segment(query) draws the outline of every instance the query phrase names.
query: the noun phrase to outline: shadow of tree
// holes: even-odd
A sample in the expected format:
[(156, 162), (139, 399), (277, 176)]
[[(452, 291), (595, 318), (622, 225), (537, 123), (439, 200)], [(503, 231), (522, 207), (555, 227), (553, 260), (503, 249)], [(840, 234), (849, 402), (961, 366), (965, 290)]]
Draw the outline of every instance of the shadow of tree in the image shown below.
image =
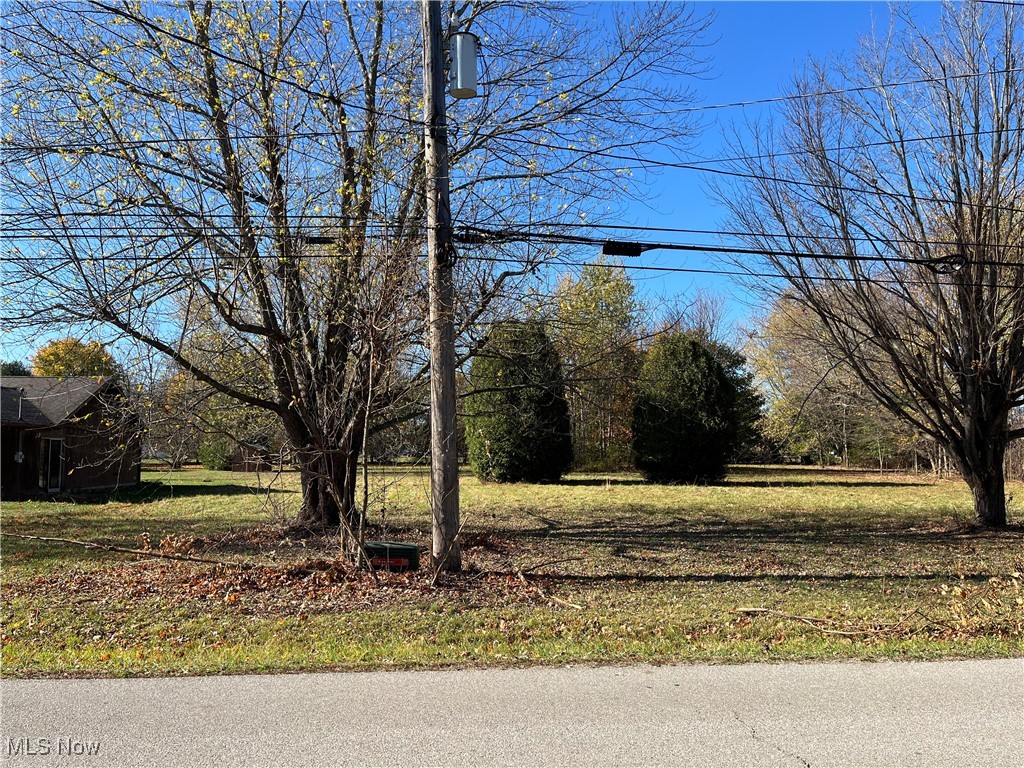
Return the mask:
[[(791, 487), (842, 487), (863, 488), (886, 487), (926, 487), (932, 484), (926, 481), (913, 481), (900, 474), (899, 479), (884, 480), (885, 475), (874, 471), (860, 469), (828, 468), (805, 466), (733, 466), (724, 480), (706, 485), (710, 487), (741, 487), (768, 488)], [(569, 475), (556, 484), (571, 486), (624, 486), (645, 485), (658, 486), (638, 476), (623, 477), (619, 474), (596, 472), (592, 474), (585, 473), (581, 476)]]
[[(851, 572), (830, 573), (800, 572), (783, 573), (775, 572), (749, 572), (744, 573), (686, 574), (624, 574), (620, 573), (598, 574), (544, 574), (543, 578), (549, 582), (580, 587), (610, 584), (658, 584), (717, 583), (721, 584), (746, 583), (756, 583), (764, 581), (776, 581), (798, 583), (814, 581), (826, 584), (839, 584), (853, 582), (868, 582), (877, 581), (881, 578), (891, 578), (891, 574), (880, 575)], [(972, 572), (957, 575), (967, 582), (983, 583), (991, 579), (993, 574), (989, 572)], [(949, 580), (949, 573), (918, 574), (914, 578), (942, 582)]]
[(27, 497), (27, 500), (45, 501), (49, 503), (75, 505), (81, 504), (94, 505), (101, 505), (113, 503), (136, 504), (146, 504), (176, 498), (184, 499), (204, 496), (215, 497), (229, 497), (241, 495), (260, 496), (294, 492), (287, 489), (271, 487), (258, 487), (242, 484), (228, 484), (212, 481), (204, 482), (176, 483), (168, 481), (145, 481), (131, 488), (60, 495), (55, 497)]
[[(675, 520), (654, 524), (624, 520), (606, 519), (580, 523), (562, 524), (547, 518), (540, 518), (545, 526), (502, 532), (507, 538), (535, 539), (579, 545), (629, 546), (652, 549), (675, 548), (685, 544), (716, 545), (726, 542), (811, 545), (825, 543), (839, 545), (864, 545), (884, 541), (916, 545), (926, 542), (945, 542), (961, 540), (997, 538), (1008, 542), (1017, 541), (1024, 543), (1024, 526), (1013, 525), (1001, 530), (966, 527), (948, 529), (931, 526), (926, 528), (885, 526), (858, 526), (822, 520), (784, 519), (755, 523), (731, 520)], [(643, 517), (643, 512), (634, 511), (635, 517)]]
[[(993, 549), (1024, 551), (1024, 526), (1018, 525), (999, 531), (969, 528), (942, 528), (932, 522), (923, 527), (871, 524), (855, 525), (821, 518), (787, 517), (764, 522), (720, 519), (676, 520), (654, 524), (643, 521), (642, 514), (630, 519), (607, 519), (562, 524), (549, 519), (538, 520), (543, 525), (502, 532), (508, 540), (521, 542), (525, 551), (544, 551), (550, 558), (559, 555), (588, 562), (581, 569), (567, 568), (565, 578), (680, 580), (756, 581), (763, 578), (818, 580), (943, 577), (955, 579), (966, 572), (962, 563), (973, 563), (980, 576), (985, 567), (977, 556)], [(1002, 571), (994, 565), (995, 571), (983, 574), (990, 577)]]
[(603, 477), (577, 477), (569, 476), (563, 478), (558, 482), (552, 484), (559, 485), (582, 487), (625, 486), (644, 485), (649, 484), (641, 478)]
[(826, 480), (740, 480), (728, 478), (721, 486), (732, 487), (771, 488), (804, 487), (827, 488), (846, 488), (925, 487), (928, 483), (900, 481), (873, 481), (849, 479), (832, 481)]

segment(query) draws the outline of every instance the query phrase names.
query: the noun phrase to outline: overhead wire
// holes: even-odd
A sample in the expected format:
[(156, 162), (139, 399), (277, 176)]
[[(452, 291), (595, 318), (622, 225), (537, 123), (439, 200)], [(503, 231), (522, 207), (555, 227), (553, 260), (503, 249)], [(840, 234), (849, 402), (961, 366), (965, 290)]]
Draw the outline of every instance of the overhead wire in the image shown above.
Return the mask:
[[(734, 155), (723, 157), (701, 158), (685, 161), (662, 161), (637, 155), (619, 155), (608, 150), (555, 145), (548, 142), (530, 140), (514, 134), (498, 136), (497, 141), (517, 141), (537, 147), (630, 161), (638, 164), (634, 167), (643, 169), (650, 165), (680, 168), (684, 170), (703, 170), (699, 166), (788, 157), (822, 152), (827, 153), (939, 140), (991, 135), (1002, 133), (1013, 133), (1015, 129), (1003, 128), (902, 137), (898, 140), (885, 140), (841, 145), (820, 150), (800, 149), (768, 153)], [(89, 152), (101, 146), (98, 142), (81, 142), (41, 145), (20, 144), (12, 137), (0, 145), (0, 152)], [(184, 136), (180, 137), (130, 140), (113, 144), (112, 149), (136, 149), (164, 144), (187, 143), (216, 143), (215, 136)], [(337, 131), (298, 131), (285, 134), (284, 138), (293, 139), (336, 138), (341, 133)], [(261, 134), (239, 134), (229, 137), (234, 141), (262, 140), (266, 136)], [(407, 132), (377, 126), (374, 132), (407, 134)], [(367, 130), (349, 128), (347, 132), (358, 134)]]
[(964, 205), (977, 208), (992, 207), (1004, 211), (1024, 214), (1024, 210), (1010, 206), (990, 206), (984, 203), (918, 195), (885, 190), (878, 187), (871, 189), (799, 179), (792, 179), (771, 175), (717, 168), (705, 168), (692, 163), (645, 158), (608, 152), (598, 149), (579, 148), (572, 146), (560, 146), (523, 137), (509, 137), (507, 140), (569, 152), (573, 152), (592, 157), (600, 157), (637, 163), (636, 167), (645, 170), (649, 167), (669, 168), (687, 170), (695, 170), (705, 173), (739, 178), (754, 179), (816, 189), (839, 190), (880, 196), (890, 198), (939, 203), (953, 205)]
[(1013, 2), (1009, 0), (970, 0), (974, 3), (984, 5), (992, 5), (1008, 7), (1024, 7), (1024, 3)]
[[(729, 169), (704, 167), (714, 163), (732, 163), (809, 153), (813, 150), (802, 150), (756, 155), (740, 155), (727, 158), (712, 158), (689, 162), (671, 161), (607, 151), (602, 149), (577, 147), (573, 145), (557, 145), (523, 136), (509, 136), (501, 137), (505, 141), (516, 142), (539, 148), (572, 153), (587, 157), (597, 157), (634, 163), (633, 167), (646, 170), (652, 167), (695, 171), (738, 178), (754, 179), (802, 187), (846, 191), (892, 198), (931, 202), (952, 205), (960, 204), (977, 207), (984, 207), (990, 204), (933, 196), (916, 195), (879, 188), (856, 187), (775, 176)], [(978, 135), (986, 135), (1006, 131), (995, 129), (972, 132), (960, 132), (906, 138), (903, 143)], [(895, 145), (897, 141), (881, 141), (830, 148), (825, 153), (878, 146)], [(1024, 214), (1024, 210), (1010, 206), (994, 206), (1000, 210)], [(68, 215), (95, 215), (88, 212), (68, 212)]]
[(771, 97), (678, 108), (646, 113), (633, 113), (637, 116), (655, 116), (663, 114), (680, 114), (732, 108), (753, 106), (819, 98), (819, 97), (878, 90), (885, 88), (905, 87), (910, 85), (940, 83), (951, 80), (959, 80), (996, 75), (1024, 72), (1024, 67), (1006, 67), (1002, 68), (974, 72), (917, 78), (841, 88), (830, 89), (802, 94), (787, 94)]
[[(476, 238), (494, 243), (512, 241), (518, 239), (594, 245), (600, 246), (613, 239), (571, 234), (572, 230), (591, 230), (615, 232), (703, 235), (722, 237), (754, 237), (766, 239), (800, 239), (800, 235), (780, 232), (725, 230), (597, 223), (593, 222), (551, 223), (509, 222), (500, 231), (467, 225), (455, 227), (456, 235), (466, 241)], [(192, 236), (195, 232), (178, 224), (166, 225), (154, 222), (132, 223), (130, 232), (119, 234), (98, 220), (100, 216), (118, 217), (117, 213), (96, 215), (97, 223), (65, 223), (46, 229), (39, 225), (14, 224), (4, 226), (0, 234), (0, 240), (45, 240), (72, 235), (88, 239), (102, 235), (110, 241), (127, 239), (137, 232), (169, 236)], [(313, 214), (294, 217), (301, 221), (322, 221), (324, 227), (335, 221), (381, 233), (375, 237), (384, 237), (389, 230), (409, 230), (410, 224), (370, 218), (346, 217), (340, 215)], [(647, 250), (660, 248), (684, 251), (700, 251), (726, 253), (790, 253), (786, 250), (763, 248), (738, 248), (717, 243), (663, 242), (639, 242)], [(810, 240), (876, 244), (881, 245), (920, 245), (922, 240), (909, 238), (821, 235), (808, 234), (803, 236)], [(960, 248), (1017, 249), (1024, 247), (1018, 244), (960, 241), (935, 239), (926, 241), (929, 246), (946, 246)], [(897, 261), (905, 257), (850, 254), (805, 253), (806, 257), (841, 260)], [(322, 229), (307, 231), (295, 229), (292, 235), (296, 238), (331, 236)], [(204, 214), (204, 219), (234, 221), (234, 214)], [(255, 229), (276, 229), (275, 223), (259, 221)], [(414, 228), (425, 238), (426, 225), (419, 225)]]
[[(802, 260), (841, 263), (874, 262), (887, 265), (904, 264), (925, 267), (936, 273), (945, 273), (943, 260), (902, 257), (882, 257), (858, 255), (821, 254), (775, 251), (769, 249), (735, 248), (702, 244), (658, 243), (641, 243), (646, 250), (665, 249), (704, 253), (719, 253), (735, 255), (775, 256)], [(785, 279), (780, 273), (631, 264), (618, 265), (600, 261), (575, 262), (558, 258), (538, 263), (534, 267), (557, 265), (568, 266), (620, 267), (631, 270), (686, 274), (698, 274)], [(539, 233), (515, 233), (516, 242), (539, 242), (556, 245), (602, 246), (608, 241), (576, 236), (552, 236)], [(874, 275), (849, 275), (809, 274), (805, 278), (830, 282), (872, 282), (908, 285), (915, 284), (914, 280), (885, 278)], [(168, 260), (164, 257), (119, 256), (98, 254), (80, 261), (107, 261), (131, 263), (148, 267)], [(529, 266), (523, 260), (470, 253), (465, 255), (467, 259)], [(1024, 263), (1011, 263), (988, 260), (969, 260), (969, 265), (1019, 269), (1024, 267)], [(344, 254), (308, 252), (300, 258), (345, 258)], [(20, 255), (18, 259), (26, 261), (53, 262), (50, 257)], [(1020, 285), (999, 285), (1004, 288), (1020, 288)], [(476, 242), (463, 245), (481, 245), (485, 243)], [(266, 256), (270, 260), (275, 260), (277, 256)], [(85, 236), (69, 235), (72, 239)]]
[[(1022, 68), (1005, 68), (928, 78), (920, 78), (839, 89), (833, 89), (807, 94), (796, 94), (715, 104), (696, 105), (675, 110), (664, 110), (655, 114), (693, 112), (783, 102), (829, 95), (876, 90), (880, 88), (904, 86), (1024, 71)], [(638, 163), (642, 167), (654, 166), (697, 170), (702, 172), (719, 173), (732, 176), (766, 178), (759, 175), (719, 169), (700, 167), (709, 164), (753, 160), (802, 153), (808, 150), (803, 150), (765, 155), (751, 155), (704, 159), (686, 163), (664, 161), (591, 149), (553, 145), (547, 142), (532, 141), (523, 136), (503, 136), (504, 140), (523, 142), (534, 146)], [(361, 110), (380, 116), (396, 118), (402, 121), (419, 125), (421, 121), (394, 114), (384, 113), (356, 104), (349, 104), (330, 94), (313, 90), (287, 78), (265, 72), (263, 68), (249, 63), (237, 57), (231, 56), (165, 29), (146, 20), (134, 19), (160, 33), (207, 51), (216, 57), (261, 73), (284, 84), (292, 86), (310, 95), (325, 99), (340, 106)], [(662, 228), (629, 227), (625, 225), (581, 224), (573, 225), (579, 227), (588, 226), (612, 230), (698, 232), (723, 236), (739, 236), (746, 235), (776, 237), (767, 233), (743, 233), (707, 230), (689, 230)], [(679, 250), (726, 253), (756, 253), (748, 249), (730, 249), (720, 246), (675, 243), (671, 244), (655, 244), (648, 247), (664, 247)], [(66, 237), (70, 230), (65, 226), (63, 233), (42, 235), (28, 227), (16, 228), (5, 233), (5, 239), (23, 239), (45, 237)], [(152, 143), (197, 142), (212, 141), (212, 137), (181, 137), (177, 138), (139, 140), (121, 145), (136, 148)], [(993, 133), (997, 131), (979, 131), (906, 138), (906, 142), (930, 140)], [(835, 260), (861, 260), (888, 261), (895, 260), (884, 257), (818, 255), (795, 256), (801, 258), (831, 258)], [(303, 132), (293, 134), (294, 138), (316, 138), (337, 136), (337, 131)], [(803, 180), (768, 177), (773, 181), (804, 186), (829, 186)], [(881, 146), (896, 143), (891, 141), (880, 141), (845, 147), (837, 147), (831, 152), (860, 147)], [(66, 151), (90, 150), (94, 145), (82, 145), (68, 144), (63, 147)], [(115, 14), (125, 15), (120, 9), (98, 2), (96, 6)], [(158, 225), (154, 225), (152, 230), (143, 230), (174, 235)], [(75, 216), (95, 216), (94, 212), (67, 212)], [(906, 196), (877, 189), (876, 193), (894, 196)], [(32, 147), (14, 145), (13, 148), (22, 151), (31, 151)], [(263, 138), (257, 135), (246, 137), (238, 135), (235, 140)], [(955, 201), (937, 198), (930, 198), (936, 202), (951, 203)], [(82, 227), (75, 231), (88, 234), (88, 229)], [(49, 150), (61, 149), (59, 145), (45, 148)], [(869, 238), (863, 238), (860, 242), (874, 242)], [(357, 132), (364, 129), (351, 128), (349, 132)], [(852, 191), (864, 192), (860, 189), (846, 188)], [(945, 243), (953, 246), (965, 244)], [(232, 214), (216, 214), (228, 217)], [(390, 129), (377, 128), (382, 132)], [(337, 220), (345, 218), (338, 214)], [(319, 220), (329, 220), (324, 216)], [(11, 149), (10, 145), (3, 150)], [(389, 226), (385, 223), (379, 226)]]
[[(532, 264), (509, 257), (462, 254), (461, 260), (478, 262), (507, 264), (519, 267), (530, 273), (548, 267), (615, 269), (666, 274), (682, 274), (786, 280), (787, 276), (777, 273), (748, 270), (733, 270), (601, 262), (559, 259)], [(934, 287), (936, 282), (912, 279), (853, 277), (838, 275), (807, 275), (806, 279), (837, 283), (876, 283), (884, 285), (897, 285), (923, 287)], [(131, 262), (138, 261), (137, 257), (98, 255), (88, 260), (95, 262)], [(155, 257), (149, 260), (142, 260), (141, 267), (154, 266), (166, 261)], [(1024, 286), (1015, 284), (995, 284), (1000, 288), (1024, 290)], [(960, 282), (965, 286), (989, 286), (989, 283)], [(426, 259), (426, 254), (415, 254), (414, 258)], [(318, 257), (308, 253), (304, 258)]]
[[(604, 262), (585, 262), (560, 260), (538, 264), (538, 268), (544, 266), (562, 266), (580, 268), (621, 269), (676, 274), (689, 274), (769, 279), (784, 281), (788, 280), (787, 276), (777, 273), (748, 270), (732, 270), (628, 264), (615, 264)], [(802, 277), (808, 280), (841, 283), (876, 283), (884, 285), (896, 285), (934, 288), (936, 282), (912, 279), (852, 277), (836, 275), (807, 275)], [(466, 257), (476, 261), (500, 263), (522, 264), (516, 259), (474, 255)], [(1020, 290), (1024, 290), (1024, 285), (1016, 284), (998, 284), (994, 287)], [(973, 283), (968, 282), (959, 284), (970, 287), (977, 286), (988, 287), (990, 283)]]
[[(305, 93), (351, 109), (366, 111), (377, 115), (409, 120), (403, 116), (377, 112), (362, 105), (342, 102), (335, 95), (314, 90), (289, 78), (265, 72), (265, 67), (254, 65), (240, 58), (231, 56), (198, 41), (164, 28), (154, 22), (98, 0), (93, 0), (93, 5), (113, 15), (120, 16), (177, 41), (197, 48), (217, 58), (242, 67)], [(673, 110), (661, 110), (649, 114), (679, 114), (775, 103), (799, 99), (873, 90), (884, 87), (902, 87), (915, 84), (923, 84), (1024, 71), (1023, 67), (1012, 67), (978, 72), (909, 79), (886, 83), (825, 90), (809, 94), (780, 96), (677, 108)], [(1016, 5), (1004, 0), (974, 0), (993, 4)], [(420, 120), (410, 120), (419, 124)]]

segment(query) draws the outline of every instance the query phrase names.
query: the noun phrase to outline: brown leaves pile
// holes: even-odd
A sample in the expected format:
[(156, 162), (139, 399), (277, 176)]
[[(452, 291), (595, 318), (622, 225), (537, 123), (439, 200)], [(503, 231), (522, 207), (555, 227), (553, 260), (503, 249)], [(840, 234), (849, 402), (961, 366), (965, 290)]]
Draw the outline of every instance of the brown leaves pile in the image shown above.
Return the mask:
[(107, 604), (112, 602), (148, 600), (201, 603), (210, 607), (223, 606), (252, 615), (281, 616), (444, 603), (466, 607), (517, 604), (545, 604), (548, 600), (540, 578), (525, 582), (518, 575), (489, 572), (447, 575), (435, 582), (429, 569), (408, 573), (378, 572), (377, 577), (338, 561), (312, 559), (273, 566), (246, 568), (148, 560), (121, 563), (97, 569), (80, 569), (43, 576), (5, 589), (8, 598), (27, 596), (77, 603)]
[(982, 584), (973, 584), (963, 580), (955, 585), (942, 585), (941, 592), (948, 597), (949, 616), (947, 622), (949, 629), (957, 635), (974, 635), (983, 634), (1019, 638), (1024, 637), (1024, 568), (1019, 568), (1005, 576), (992, 578)]

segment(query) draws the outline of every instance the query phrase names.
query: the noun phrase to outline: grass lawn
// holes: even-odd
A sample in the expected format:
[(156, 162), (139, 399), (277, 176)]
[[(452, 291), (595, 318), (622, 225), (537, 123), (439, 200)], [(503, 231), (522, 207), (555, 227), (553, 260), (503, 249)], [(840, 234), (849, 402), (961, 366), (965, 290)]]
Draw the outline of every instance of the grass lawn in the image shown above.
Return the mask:
[[(380, 582), (334, 563), (338, 540), (287, 527), (299, 503), (298, 476), (288, 472), (267, 485), (267, 476), (200, 471), (144, 472), (142, 489), (109, 497), (53, 502), (3, 502), (3, 533), (67, 538), (247, 563), (252, 567), (221, 566), (115, 553), (4, 536), (1, 543), (3, 676), (139, 675), (340, 669), (368, 669), (581, 662), (759, 661), (784, 660), (1024, 656), (1024, 526), (995, 533), (970, 528), (971, 497), (960, 480), (839, 470), (737, 467), (720, 487), (650, 486), (631, 475), (571, 475), (558, 485), (484, 485), (465, 473), (461, 487), (467, 573), (433, 583), (428, 572), (380, 575)], [(423, 468), (373, 468), (369, 486), (374, 536), (429, 544), (428, 479)], [(1020, 503), (1010, 500), (1011, 520), (1021, 521)], [(1011, 484), (1008, 493), (1019, 497), (1024, 486)]]

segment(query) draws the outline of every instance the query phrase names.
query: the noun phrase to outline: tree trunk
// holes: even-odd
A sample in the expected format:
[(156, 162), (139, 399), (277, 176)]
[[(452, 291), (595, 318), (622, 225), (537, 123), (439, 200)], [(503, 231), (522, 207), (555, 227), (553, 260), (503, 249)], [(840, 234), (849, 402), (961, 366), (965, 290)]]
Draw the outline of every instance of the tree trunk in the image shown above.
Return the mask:
[(302, 503), (297, 519), (298, 524), (317, 530), (335, 528), (339, 526), (341, 519), (340, 510), (334, 498), (330, 492), (327, 479), (318, 474), (319, 462), (300, 463), (302, 494)]
[(1004, 469), (1004, 460), (1007, 441), (1004, 435), (988, 436), (977, 440), (973, 450), (968, 449), (968, 456), (958, 458), (962, 475), (972, 491), (976, 521), (978, 525), (991, 528), (1007, 526)]
[(297, 521), (301, 525), (318, 530), (324, 530), (342, 527), (345, 552), (356, 551), (348, 533), (360, 530), (359, 519), (360, 513), (356, 507), (355, 500), (358, 460), (358, 452), (351, 451), (346, 454), (337, 454), (333, 457), (314, 454), (304, 459), (300, 456), (300, 465), (302, 489), (302, 503)]
[(973, 496), (976, 519), (979, 525), (987, 527), (1005, 527), (1007, 522), (1006, 504), (1003, 473), (1001, 465), (998, 470), (977, 479), (975, 483), (970, 483)]

